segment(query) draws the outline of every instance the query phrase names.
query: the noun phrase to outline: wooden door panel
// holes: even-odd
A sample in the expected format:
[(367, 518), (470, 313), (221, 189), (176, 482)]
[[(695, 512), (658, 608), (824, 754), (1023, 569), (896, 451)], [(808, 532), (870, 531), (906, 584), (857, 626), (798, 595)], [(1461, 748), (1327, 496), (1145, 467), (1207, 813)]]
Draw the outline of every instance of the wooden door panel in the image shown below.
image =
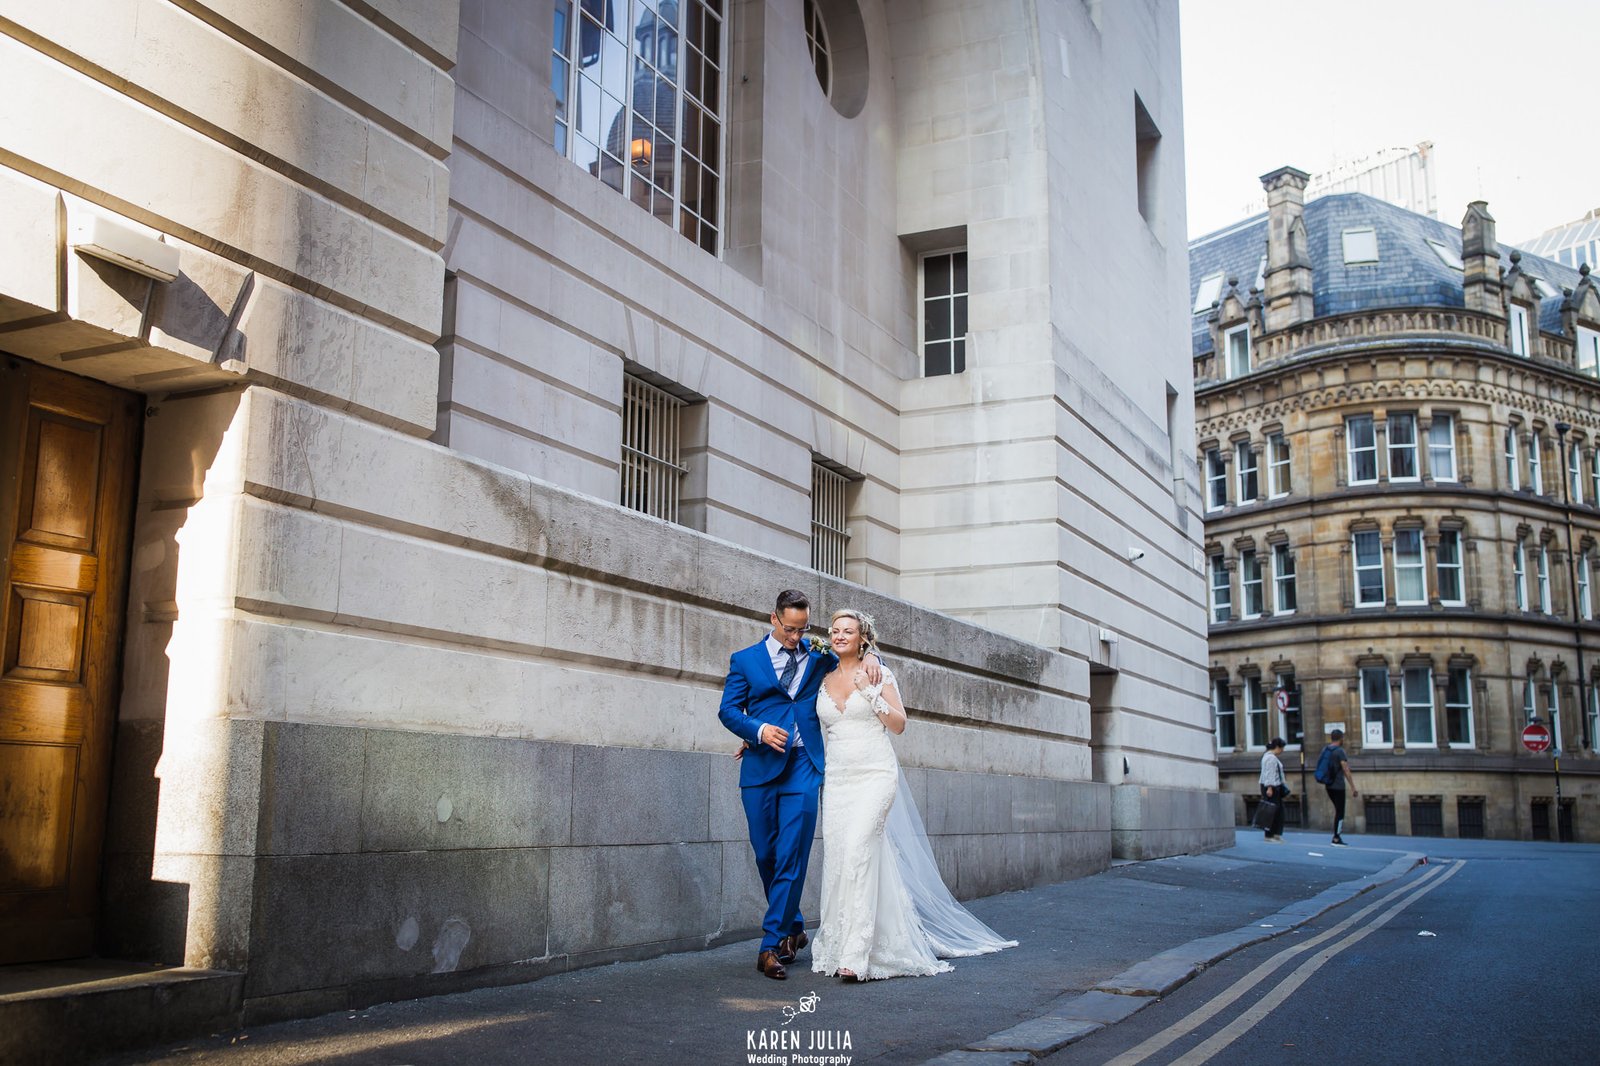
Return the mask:
[(0, 744), (0, 837), (21, 845), (0, 850), (0, 893), (61, 890), (68, 877), (71, 803), (78, 753), (77, 746), (33, 744)]
[(47, 368), (5, 358), (0, 366), (0, 603), (0, 963), (67, 957), (91, 953), (108, 788), (139, 409), (137, 396)]
[(24, 481), (20, 499), (22, 522), (18, 531), (18, 541), (82, 551), (94, 552), (96, 517), (99, 511), (101, 482), (99, 474), (104, 435), (100, 426), (36, 407), (30, 413), (27, 448), (23, 456)]
[(82, 680), (83, 647), (86, 634), (89, 599), (86, 595), (13, 585), (12, 616), (7, 627), (12, 636), (5, 653), (4, 678), (13, 680), (53, 682), (59, 684), (79, 684)]

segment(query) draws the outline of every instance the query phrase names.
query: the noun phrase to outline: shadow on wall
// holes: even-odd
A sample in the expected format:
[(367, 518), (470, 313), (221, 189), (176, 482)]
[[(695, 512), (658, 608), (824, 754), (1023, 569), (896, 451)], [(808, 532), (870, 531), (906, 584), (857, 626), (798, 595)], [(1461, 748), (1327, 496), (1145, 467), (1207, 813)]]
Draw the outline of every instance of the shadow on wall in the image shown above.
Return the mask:
[[(172, 654), (182, 568), (192, 560), (207, 575), (223, 573), (214, 559), (197, 559), (211, 548), (230, 553), (233, 545), (200, 539), (202, 505), (231, 491), (208, 478), (241, 408), (242, 389), (208, 391), (156, 400), (147, 410), (133, 537), (123, 653), (123, 683), (117, 723), (102, 878), (99, 948), (104, 955), (171, 964), (227, 965), (225, 958), (193, 959), (191, 931), (200, 923), (214, 927), (217, 917), (196, 912), (197, 903), (213, 906), (222, 898), (223, 848), (215, 847), (225, 811), (207, 808), (199, 796), (161, 790), (161, 778), (175, 759), (188, 759), (195, 737), (178, 734), (185, 725), (222, 708), (169, 707), (197, 677), (175, 681), (176, 670), (193, 671), (198, 658)], [(226, 775), (243, 771), (225, 759), (214, 760), (208, 772)]]

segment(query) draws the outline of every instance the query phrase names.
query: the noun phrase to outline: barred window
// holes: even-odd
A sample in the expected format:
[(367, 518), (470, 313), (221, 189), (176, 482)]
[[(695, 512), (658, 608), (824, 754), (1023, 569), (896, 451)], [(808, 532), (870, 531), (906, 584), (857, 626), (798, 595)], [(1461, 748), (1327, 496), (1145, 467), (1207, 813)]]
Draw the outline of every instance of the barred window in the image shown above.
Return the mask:
[(723, 0), (578, 0), (555, 0), (551, 85), (555, 97), (554, 148), (711, 254), (720, 246), (724, 45)]
[(841, 578), (845, 575), (846, 551), (850, 537), (847, 525), (848, 514), (847, 493), (850, 479), (814, 460), (812, 467), (812, 518), (811, 563), (813, 569)]
[(681, 461), (681, 412), (685, 402), (631, 374), (624, 377), (623, 427), (620, 502), (625, 507), (674, 522), (678, 521), (682, 477), (687, 472)]

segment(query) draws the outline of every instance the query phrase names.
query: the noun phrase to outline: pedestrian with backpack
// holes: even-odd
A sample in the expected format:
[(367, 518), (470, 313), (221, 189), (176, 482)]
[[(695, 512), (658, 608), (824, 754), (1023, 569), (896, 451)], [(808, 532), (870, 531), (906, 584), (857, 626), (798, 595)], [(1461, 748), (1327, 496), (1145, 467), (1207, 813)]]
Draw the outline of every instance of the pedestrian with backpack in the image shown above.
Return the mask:
[(1346, 784), (1353, 795), (1359, 797), (1359, 790), (1355, 787), (1347, 756), (1342, 746), (1344, 731), (1336, 729), (1329, 733), (1330, 742), (1322, 749), (1314, 775), (1318, 782), (1323, 783), (1334, 810), (1334, 827), (1331, 845), (1341, 847), (1348, 846), (1342, 839), (1342, 828), (1345, 816)]

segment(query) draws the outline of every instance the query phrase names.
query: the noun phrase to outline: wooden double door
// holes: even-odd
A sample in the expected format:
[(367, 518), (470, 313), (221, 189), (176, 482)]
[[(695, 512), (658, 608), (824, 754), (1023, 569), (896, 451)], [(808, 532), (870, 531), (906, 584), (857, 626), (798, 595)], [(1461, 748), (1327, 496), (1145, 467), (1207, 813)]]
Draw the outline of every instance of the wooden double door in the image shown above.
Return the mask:
[(119, 664), (141, 399), (126, 392), (0, 353), (0, 670), (0, 964), (92, 954), (119, 679)]

